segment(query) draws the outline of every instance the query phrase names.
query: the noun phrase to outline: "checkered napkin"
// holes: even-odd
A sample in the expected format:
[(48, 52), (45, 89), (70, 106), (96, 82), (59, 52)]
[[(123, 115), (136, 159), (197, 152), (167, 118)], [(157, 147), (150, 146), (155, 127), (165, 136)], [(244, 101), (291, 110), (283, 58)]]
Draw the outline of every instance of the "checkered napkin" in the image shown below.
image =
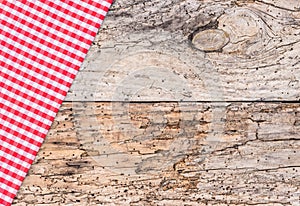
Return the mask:
[(11, 205), (13, 200), (37, 153), (72, 82), (82, 63), (112, 1), (113, 0), (0, 0), (0, 119), (0, 205)]

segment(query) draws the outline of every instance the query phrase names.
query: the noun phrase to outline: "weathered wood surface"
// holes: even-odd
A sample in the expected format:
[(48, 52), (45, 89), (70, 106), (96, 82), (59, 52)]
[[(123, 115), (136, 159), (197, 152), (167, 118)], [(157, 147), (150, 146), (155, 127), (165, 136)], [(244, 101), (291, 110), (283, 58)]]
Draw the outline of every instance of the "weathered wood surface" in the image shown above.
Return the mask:
[(300, 42), (300, 2), (296, 0), (217, 0), (154, 0), (148, 1), (126, 0), (116, 0), (89, 54), (60, 111), (32, 168), (14, 202), (15, 206), (32, 205), (204, 205), (300, 205), (300, 143), (300, 106), (298, 102), (300, 98)]
[[(128, 103), (64, 103), (38, 156), (13, 205), (171, 205), (299, 205), (300, 199), (300, 137), (300, 104), (233, 103), (226, 105), (195, 103)], [(224, 122), (224, 128), (216, 126), (219, 122), (214, 117), (213, 109), (224, 108), (224, 116), (219, 120)], [(215, 137), (215, 132), (221, 135)]]
[(300, 99), (300, 73), (299, 68), (300, 54), (300, 3), (296, 0), (277, 0), (243, 1), (224, 0), (220, 1), (204, 0), (131, 1), (117, 0), (114, 5), (90, 52), (88, 57), (69, 93), (67, 100), (74, 101), (94, 100), (105, 101), (170, 101), (178, 100), (197, 101), (228, 101), (285, 100), (294, 101)]

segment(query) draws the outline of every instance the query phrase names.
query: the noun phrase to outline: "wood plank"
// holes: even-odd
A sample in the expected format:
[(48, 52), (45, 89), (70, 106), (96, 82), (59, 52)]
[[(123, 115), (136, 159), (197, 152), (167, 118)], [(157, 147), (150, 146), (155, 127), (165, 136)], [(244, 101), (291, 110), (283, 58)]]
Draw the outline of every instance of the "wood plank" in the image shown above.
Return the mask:
[(288, 103), (234, 103), (228, 104), (206, 103), (162, 103), (82, 103), (64, 103), (39, 153), (14, 202), (15, 206), (34, 205), (170, 205), (298, 205), (300, 201), (300, 186), (299, 165), (300, 151), (300, 105)]
[(300, 58), (299, 54), (300, 50), (299, 20), (300, 16), (299, 2), (295, 0), (287, 1), (280, 0), (238, 1), (225, 0), (219, 1), (206, 0), (200, 1), (193, 0), (139, 1), (117, 0), (114, 5), (90, 52), (66, 99), (68, 101), (256, 101), (260, 100), (277, 101), (300, 101), (300, 73), (299, 66)]

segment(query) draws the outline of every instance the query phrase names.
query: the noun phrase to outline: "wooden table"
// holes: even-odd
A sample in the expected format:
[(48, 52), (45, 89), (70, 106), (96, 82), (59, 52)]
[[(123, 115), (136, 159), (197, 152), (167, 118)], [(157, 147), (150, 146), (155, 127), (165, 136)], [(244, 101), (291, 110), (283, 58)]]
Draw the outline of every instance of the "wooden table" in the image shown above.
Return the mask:
[(116, 0), (101, 29), (40, 151), (14, 202), (14, 206), (52, 205), (207, 205), (300, 205), (300, 67), (300, 2), (296, 0), (164, 0), (141, 1), (137, 0)]

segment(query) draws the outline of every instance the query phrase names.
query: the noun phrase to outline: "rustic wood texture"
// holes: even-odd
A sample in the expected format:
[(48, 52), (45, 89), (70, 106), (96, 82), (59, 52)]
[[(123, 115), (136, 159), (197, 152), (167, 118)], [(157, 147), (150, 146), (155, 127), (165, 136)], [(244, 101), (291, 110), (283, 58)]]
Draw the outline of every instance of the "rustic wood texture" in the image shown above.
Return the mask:
[[(38, 156), (13, 205), (160, 205), (299, 205), (300, 191), (299, 159), (300, 155), (300, 104), (234, 103), (222, 106), (214, 104), (192, 103), (146, 103), (64, 103)], [(219, 107), (224, 107), (226, 112), (222, 119), (224, 127), (217, 132), (222, 135), (214, 138), (214, 129), (217, 123), (213, 121), (213, 110)]]
[(300, 81), (300, 42), (300, 2), (296, 0), (164, 0), (141, 1), (137, 0), (116, 0), (103, 25), (39, 153), (14, 202), (14, 206), (53, 205), (171, 205), (185, 206), (190, 205), (291, 205), (300, 206)]
[(294, 101), (300, 99), (300, 74), (299, 70), (300, 34), (300, 17), (299, 4), (298, 0), (248, 1), (175, 0), (127, 1), (117, 0), (114, 5), (82, 68), (66, 100), (73, 101), (97, 100), (102, 101), (109, 101), (113, 100), (122, 101), (180, 101), (230, 101), (285, 100)]

